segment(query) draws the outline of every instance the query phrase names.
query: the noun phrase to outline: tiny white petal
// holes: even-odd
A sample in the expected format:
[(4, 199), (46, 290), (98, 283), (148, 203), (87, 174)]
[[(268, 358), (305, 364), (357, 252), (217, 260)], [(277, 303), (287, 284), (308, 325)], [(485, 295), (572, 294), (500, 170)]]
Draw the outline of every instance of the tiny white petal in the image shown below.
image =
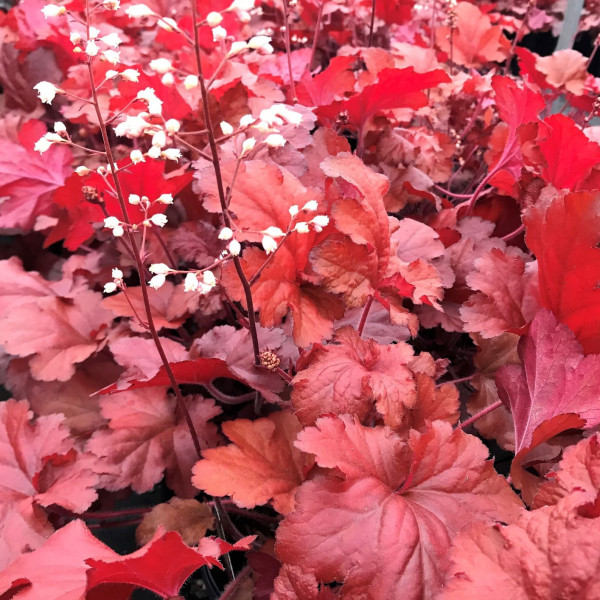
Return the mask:
[(213, 40), (216, 42), (224, 40), (227, 36), (227, 32), (223, 27), (219, 26), (212, 28)]
[(225, 227), (219, 232), (218, 239), (223, 240), (228, 240), (232, 239), (233, 235), (233, 232), (229, 227)]
[(134, 205), (138, 205), (141, 203), (141, 199), (139, 195), (135, 194), (130, 194), (128, 200), (129, 204)]
[(164, 214), (158, 213), (156, 214), (155, 214), (150, 217), (150, 221), (155, 225), (160, 227), (164, 227), (168, 221), (166, 216)]
[(267, 235), (264, 235), (262, 239), (262, 244), (263, 248), (267, 254), (269, 254), (273, 252), (277, 249), (277, 242), (271, 237)]
[(184, 291), (188, 292), (189, 291), (197, 291), (199, 284), (197, 277), (195, 273), (188, 273), (185, 278), (184, 283)]
[(178, 31), (177, 22), (173, 19), (169, 17), (162, 17), (158, 22), (158, 26), (162, 29), (169, 32)]
[(99, 47), (98, 46), (95, 42), (94, 40), (88, 40), (86, 44), (85, 51), (85, 52), (88, 56), (93, 57), (97, 55), (99, 51)]
[(299, 213), (299, 209), (298, 205), (293, 205), (289, 207), (289, 212), (292, 217), (294, 217)]
[(168, 193), (163, 193), (165, 194), (161, 194), (157, 199), (157, 202), (168, 205), (173, 204), (173, 198), (172, 194)]
[(193, 75), (187, 75), (183, 82), (185, 90), (190, 90), (197, 87), (199, 83), (199, 80), (197, 76)]
[(163, 75), (162, 74), (161, 81), (165, 86), (169, 87), (174, 85), (175, 83), (175, 77), (172, 72), (168, 72)]
[(319, 227), (326, 227), (329, 223), (329, 217), (326, 215), (316, 215), (310, 222)]
[(178, 161), (181, 157), (181, 152), (179, 149), (175, 148), (168, 148), (162, 152), (162, 154), (167, 160), (171, 160)]
[(231, 135), (234, 131), (234, 129), (232, 125), (225, 121), (220, 122), (220, 127), (224, 135)]
[(286, 142), (285, 138), (279, 134), (271, 134), (263, 141), (270, 147), (283, 147)]
[(111, 216), (108, 217), (104, 219), (104, 225), (106, 228), (113, 229), (120, 225), (120, 221), (117, 217)]
[(170, 60), (166, 58), (159, 58), (150, 61), (149, 65), (150, 69), (160, 74), (166, 73), (172, 70), (172, 64)]
[(302, 207), (302, 210), (310, 211), (314, 211), (318, 210), (318, 203), (316, 200), (312, 200), (308, 202)]
[(63, 15), (67, 12), (64, 6), (51, 5), (47, 5), (40, 9), (46, 19)]
[(205, 271), (203, 274), (203, 280), (204, 284), (208, 286), (213, 287), (215, 286), (217, 282), (215, 277), (213, 273), (210, 271)]
[(165, 275), (171, 272), (171, 268), (167, 265), (164, 263), (156, 263), (150, 265), (149, 270), (152, 273), (158, 275)]
[(120, 61), (120, 52), (113, 50), (110, 50), (110, 49), (103, 52), (103, 56), (107, 62), (111, 63), (109, 64), (115, 65), (119, 63)]
[(259, 35), (251, 38), (247, 43), (248, 48), (253, 49), (258, 49), (266, 45), (266, 44), (270, 44), (271, 40), (270, 36)]
[(217, 12), (213, 11), (207, 15), (206, 20), (207, 24), (212, 28), (218, 26), (223, 20), (223, 18), (221, 14)]
[(155, 146), (162, 148), (166, 145), (166, 135), (164, 131), (160, 130), (155, 133), (152, 138), (152, 145)]
[(108, 294), (111, 293), (115, 292), (117, 289), (117, 284), (114, 282), (109, 282), (104, 285), (104, 293)]
[(135, 4), (129, 6), (125, 11), (127, 15), (131, 18), (141, 18), (156, 15), (149, 7), (144, 4)]
[(163, 286), (166, 281), (166, 279), (165, 275), (154, 275), (148, 283), (149, 286), (155, 289), (158, 289)]
[(306, 222), (298, 222), (295, 227), (294, 230), (300, 234), (309, 233), (309, 224)]
[(234, 0), (228, 8), (228, 10), (241, 11), (249, 11), (254, 8), (255, 0)]
[(165, 124), (165, 128), (166, 132), (170, 134), (174, 134), (176, 133), (180, 130), (181, 124), (178, 120), (174, 119), (168, 119)]
[(229, 252), (234, 256), (238, 256), (240, 254), (241, 250), (241, 244), (236, 240), (234, 239), (229, 243), (228, 248)]
[(142, 152), (141, 151), (136, 149), (137, 150), (132, 150), (130, 154), (130, 160), (131, 160), (133, 164), (137, 164), (141, 162), (145, 162), (144, 156)]
[(241, 41), (237, 41), (232, 43), (231, 47), (226, 57), (230, 57), (234, 56), (247, 49), (247, 45), (246, 42)]
[(85, 176), (91, 172), (92, 171), (88, 168), (84, 166), (80, 166), (76, 168), (75, 171), (79, 176)]
[(32, 88), (37, 91), (39, 99), (44, 103), (50, 104), (60, 89), (53, 84), (46, 81), (41, 81)]
[(100, 38), (104, 43), (113, 48), (117, 48), (123, 42), (119, 37), (118, 33), (114, 32), (106, 35)]
[(284, 237), (285, 233), (279, 228), (274, 226), (271, 226), (262, 232), (263, 233), (273, 238), (277, 238)]
[(156, 146), (152, 146), (147, 152), (147, 156), (154, 159), (158, 159), (161, 158), (162, 154), (161, 148), (160, 148)]
[(120, 237), (124, 235), (124, 229), (120, 224), (112, 229), (113, 236), (118, 237)]
[(121, 77), (126, 80), (132, 82), (138, 82), (140, 73), (137, 70), (133, 69), (126, 69), (120, 73)]
[(116, 268), (113, 268), (112, 271), (112, 275), (113, 279), (120, 280), (124, 279), (123, 278), (123, 273), (120, 269)]
[(255, 147), (256, 143), (256, 139), (254, 138), (249, 138), (245, 140), (244, 141), (242, 145), (242, 156), (246, 155), (248, 153)]

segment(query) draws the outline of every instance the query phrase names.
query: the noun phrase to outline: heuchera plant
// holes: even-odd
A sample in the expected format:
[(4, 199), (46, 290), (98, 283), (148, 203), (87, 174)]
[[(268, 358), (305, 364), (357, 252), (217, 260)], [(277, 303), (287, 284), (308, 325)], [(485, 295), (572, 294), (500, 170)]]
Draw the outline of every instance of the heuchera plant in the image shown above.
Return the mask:
[[(600, 108), (600, 80), (588, 72), (592, 57), (567, 48), (542, 57), (519, 45), (527, 33), (560, 29), (560, 3), (527, 1), (483, 3), (451, 0), (149, 0), (143, 4), (121, 0), (23, 0), (0, 19), (2, 100), (0, 127), (0, 337), (4, 386), (12, 398), (0, 403), (0, 599), (30, 600), (128, 599), (140, 587), (164, 599), (336, 600), (599, 599), (600, 588), (600, 129), (593, 120)], [(100, 541), (111, 528), (135, 525), (139, 550), (123, 557)], [(579, 25), (594, 38), (600, 28), (598, 4), (590, 0)]]

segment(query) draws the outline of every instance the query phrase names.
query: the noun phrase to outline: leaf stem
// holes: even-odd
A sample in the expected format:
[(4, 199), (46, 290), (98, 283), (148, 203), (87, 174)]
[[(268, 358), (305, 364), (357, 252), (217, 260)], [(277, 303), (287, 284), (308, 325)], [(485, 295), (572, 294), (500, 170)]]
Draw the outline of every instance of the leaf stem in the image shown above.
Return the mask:
[[(194, 49), (199, 81), (201, 89), (202, 100), (204, 117), (215, 175), (223, 219), (226, 227), (231, 228), (231, 219), (228, 212), (217, 146), (212, 126), (208, 98), (208, 93), (203, 75), (198, 28), (197, 26), (198, 20), (196, 1), (192, 0), (192, 15), (194, 35)], [(242, 267), (239, 256), (233, 256), (234, 266), (243, 288), (248, 311), (249, 329), (252, 341), (255, 365), (260, 367), (260, 349), (257, 332), (254, 305), (250, 285)]]
[(298, 102), (293, 75), (291, 56), (291, 49), (289, 27), (290, 29), (289, 20), (289, 13), (288, 0), (282, 0), (283, 4), (283, 8), (285, 25), (284, 37), (286, 50), (288, 69), (290, 81), (290, 89), (294, 105)]
[(308, 68), (309, 72), (311, 71), (315, 56), (322, 22), (322, 18), (324, 9), (325, 0), (322, 0), (320, 4), (312, 45), (310, 58), (308, 64)]
[[(201, 445), (192, 419), (159, 337), (155, 325), (149, 298), (144, 265), (140, 256), (135, 238), (130, 227), (125, 227), (125, 234), (132, 250), (140, 280), (143, 302), (148, 324), (148, 328), (172, 387), (180, 410), (183, 415), (191, 435), (197, 456), (201, 459)], [(132, 226), (117, 170), (117, 166), (112, 151), (105, 122), (101, 112), (95, 85), (91, 57), (87, 62), (88, 71), (94, 107), (115, 187), (117, 197), (123, 220), (127, 225)], [(89, 0), (86, 0), (86, 28), (89, 37)]]
[(475, 414), (465, 421), (461, 423), (457, 426), (457, 429), (461, 429), (463, 430), (469, 426), (476, 421), (500, 407), (504, 403), (500, 400), (499, 400)]
[(373, 296), (369, 296), (363, 310), (360, 321), (358, 325), (357, 332), (361, 337), (366, 323), (369, 312), (373, 302), (374, 298)]
[(368, 44), (368, 48), (372, 47), (374, 34), (374, 26), (375, 16), (376, 4), (376, 0), (372, 0), (372, 5), (371, 16), (369, 33)]

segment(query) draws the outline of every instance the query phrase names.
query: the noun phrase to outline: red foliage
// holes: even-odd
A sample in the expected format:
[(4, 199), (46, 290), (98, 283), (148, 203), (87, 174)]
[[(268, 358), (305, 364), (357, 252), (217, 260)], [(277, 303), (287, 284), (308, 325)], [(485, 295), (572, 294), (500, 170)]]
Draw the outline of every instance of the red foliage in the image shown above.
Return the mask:
[[(564, 3), (486, 2), (208, 0), (196, 3), (123, 0), (23, 0), (0, 18), (0, 385), (12, 398), (0, 403), (0, 600), (128, 599), (141, 587), (166, 600), (181, 600), (203, 586), (212, 597), (261, 600), (424, 600), (464, 598), (596, 598), (598, 585), (600, 322), (600, 134), (596, 122), (600, 81), (588, 71), (596, 62), (572, 48), (541, 57), (523, 47), (539, 31), (560, 31)], [(116, 526), (127, 544), (148, 544), (121, 557), (92, 537)], [(586, 6), (578, 30), (597, 33), (598, 17)], [(250, 553), (209, 573), (225, 552), (250, 549)], [(204, 537), (207, 529), (229, 541)]]
[(348, 417), (334, 418), (318, 419), (316, 427), (306, 429), (299, 435), (298, 448), (315, 454), (318, 466), (331, 470), (303, 484), (296, 496), (296, 510), (285, 518), (278, 531), (277, 554), (285, 561), (313, 572), (318, 580), (325, 582), (344, 581), (343, 594), (380, 599), (393, 597), (402, 592), (407, 599), (432, 597), (443, 579), (445, 557), (455, 533), (477, 521), (490, 519), (513, 520), (521, 504), (504, 480), (495, 473), (490, 463), (485, 461), (487, 450), (478, 440), (459, 431), (453, 432), (448, 424), (437, 423), (423, 435), (413, 431), (407, 442), (385, 427), (366, 428)]

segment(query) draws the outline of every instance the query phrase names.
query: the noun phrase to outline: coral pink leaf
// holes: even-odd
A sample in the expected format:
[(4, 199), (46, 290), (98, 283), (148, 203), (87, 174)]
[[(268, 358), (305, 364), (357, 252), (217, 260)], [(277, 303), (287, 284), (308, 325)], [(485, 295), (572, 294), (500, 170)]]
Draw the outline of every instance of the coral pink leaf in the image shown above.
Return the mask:
[(507, 365), (498, 371), (496, 380), (500, 397), (511, 410), (515, 427), (515, 451), (518, 458), (513, 464), (513, 479), (529, 450), (567, 429), (582, 427), (591, 428), (600, 424), (600, 407), (598, 403), (596, 390), (600, 384), (600, 355), (583, 356), (581, 349), (572, 332), (565, 326), (557, 322), (553, 314), (542, 308), (532, 322), (529, 333), (520, 341), (518, 349), (523, 365)]
[(33, 228), (36, 220), (39, 216), (52, 214), (52, 192), (63, 184), (70, 171), (72, 156), (70, 149), (59, 144), (51, 147), (43, 156), (33, 150), (33, 144), (47, 132), (45, 125), (40, 121), (30, 121), (23, 126), (20, 135), (20, 142), (1, 138), (2, 150), (0, 157), (0, 229), (12, 229), (16, 228), (29, 233)]
[(300, 85), (296, 89), (299, 102), (307, 106), (320, 106), (328, 104), (334, 101), (343, 99), (344, 95), (353, 91), (356, 80), (355, 75), (351, 67), (356, 62), (356, 58), (352, 56), (340, 56), (332, 58), (326, 70), (312, 78), (308, 72), (302, 77)]
[(78, 453), (75, 440), (69, 437), (69, 430), (63, 423), (64, 419), (62, 415), (41, 416), (35, 421), (26, 401), (9, 400), (0, 404), (0, 452), (2, 456), (0, 468), (0, 529), (2, 536), (2, 559), (4, 563), (29, 548), (38, 546), (52, 531), (46, 516), (39, 507), (55, 504), (73, 512), (81, 512), (87, 509), (97, 497), (96, 487), (100, 481), (89, 456)]
[[(167, 484), (181, 497), (193, 497), (194, 490), (190, 482), (191, 469), (196, 459), (193, 443), (187, 424), (177, 407), (176, 399), (172, 396), (166, 396), (164, 388), (153, 387), (148, 389), (129, 391), (114, 396), (106, 396), (100, 400), (103, 416), (110, 421), (108, 428), (96, 431), (86, 447), (99, 458), (108, 474), (104, 481), (104, 488), (111, 490), (119, 490), (129, 486), (138, 493), (150, 491), (162, 478), (165, 471)], [(212, 399), (207, 399), (197, 396), (188, 396), (188, 410), (203, 449), (218, 442), (216, 426), (208, 421), (222, 412)]]
[(342, 596), (375, 600), (398, 598), (417, 600), (434, 598), (444, 578), (446, 554), (456, 533), (479, 521), (512, 520), (520, 509), (520, 501), (487, 460), (487, 450), (479, 440), (445, 423), (435, 422), (425, 434), (412, 432), (407, 442), (385, 427), (363, 427), (349, 416), (320, 418), (315, 427), (306, 428), (300, 435), (297, 444), (303, 451), (314, 453), (319, 466), (333, 471), (324, 472), (302, 485), (296, 495), (296, 510), (285, 517), (278, 531), (276, 550), (280, 559), (314, 574), (320, 582), (343, 582)]
[(528, 257), (518, 249), (513, 247), (505, 251), (495, 248), (474, 261), (475, 270), (467, 276), (466, 282), (473, 290), (477, 290), (460, 309), (461, 317), (465, 323), (465, 331), (479, 333), (486, 338), (495, 337), (507, 331), (517, 331), (525, 327), (535, 314), (537, 307), (537, 274), (526, 270), (527, 264), (524, 260)]
[(254, 421), (243, 419), (225, 422), (222, 430), (233, 443), (228, 446), (204, 450), (203, 459), (194, 466), (192, 481), (195, 486), (214, 496), (231, 496), (235, 502), (241, 506), (252, 508), (257, 505), (265, 504), (272, 498), (274, 508), (283, 514), (292, 510), (294, 492), (304, 479), (304, 475), (313, 464), (312, 458), (292, 446), (302, 426), (295, 416), (287, 412), (280, 412)]
[[(411, 347), (403, 341), (393, 345), (379, 345), (373, 340), (363, 340), (353, 328), (348, 326), (336, 331), (334, 343), (323, 346), (315, 346), (311, 352), (303, 358), (301, 366), (293, 382), (292, 403), (300, 421), (305, 424), (313, 424), (320, 415), (328, 413), (339, 414), (351, 414), (362, 420), (373, 417), (375, 407), (390, 425), (400, 426), (404, 421), (408, 421), (417, 399), (417, 385), (410, 364), (417, 361)], [(425, 352), (420, 358), (429, 362), (434, 372), (433, 359)]]
[(543, 506), (556, 504), (562, 498), (577, 490), (587, 493), (589, 500), (594, 501), (600, 489), (600, 441), (597, 433), (589, 438), (582, 440), (577, 444), (569, 447), (565, 450), (557, 471), (550, 472), (547, 476), (547, 481), (541, 485), (532, 505), (534, 509)]
[(82, 521), (76, 520), (68, 524), (52, 535), (43, 546), (34, 551), (22, 555), (0, 573), (0, 599), (7, 600), (14, 598), (21, 600), (79, 600), (84, 598), (86, 586), (86, 572), (88, 568), (84, 561), (91, 558), (98, 560), (114, 560), (118, 555), (94, 537)]
[(438, 600), (479, 600), (483, 597), (489, 600), (503, 600), (507, 598), (518, 600), (560, 598), (564, 600), (591, 600), (597, 597), (600, 586), (600, 521), (597, 508), (582, 492), (575, 492), (555, 505), (528, 512), (524, 511), (516, 522), (506, 527), (478, 526), (457, 537), (451, 557), (453, 565), (450, 571), (451, 576)]

